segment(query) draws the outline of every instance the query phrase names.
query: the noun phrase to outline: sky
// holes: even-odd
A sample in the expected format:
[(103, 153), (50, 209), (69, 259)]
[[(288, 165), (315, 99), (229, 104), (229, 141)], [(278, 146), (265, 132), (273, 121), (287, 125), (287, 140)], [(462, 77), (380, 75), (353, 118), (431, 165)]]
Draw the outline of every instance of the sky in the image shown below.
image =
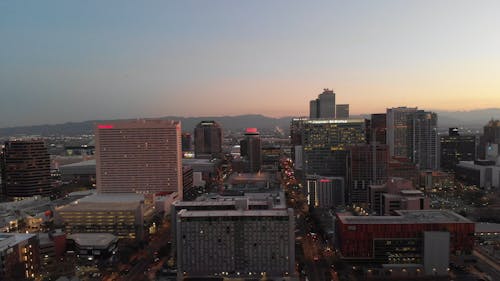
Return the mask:
[(384, 112), (387, 107), (410, 106), (436, 110), (469, 110), (500, 106), (500, 1), (419, 0), (311, 1), (273, 0), (241, 1), (235, 0), (121, 1), (42, 1), (0, 0), (0, 127), (104, 119), (173, 116), (212, 116), (250, 114), (261, 114), (274, 117), (308, 115), (308, 103), (326, 88), (333, 89), (337, 95), (337, 103), (349, 103), (353, 114)]

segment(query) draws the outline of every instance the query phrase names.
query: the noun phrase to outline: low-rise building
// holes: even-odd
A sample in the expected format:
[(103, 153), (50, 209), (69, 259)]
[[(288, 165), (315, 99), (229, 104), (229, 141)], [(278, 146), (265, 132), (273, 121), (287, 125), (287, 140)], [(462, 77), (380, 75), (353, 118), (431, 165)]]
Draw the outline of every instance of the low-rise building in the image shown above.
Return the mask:
[(216, 175), (217, 169), (217, 165), (219, 167), (220, 161), (213, 160), (209, 159), (187, 158), (182, 158), (182, 165), (191, 167), (194, 179), (193, 180), (193, 186), (204, 186), (206, 181), (210, 181), (210, 179)]
[(372, 274), (388, 277), (398, 271), (408, 277), (420, 275), (446, 275), (450, 257), (461, 257), (471, 255), (474, 247), (474, 231), (475, 223), (451, 211), (443, 210), (419, 210), (417, 211), (396, 211), (394, 216), (355, 216), (349, 213), (337, 213), (337, 241), (342, 258), (347, 260), (367, 262), (380, 265), (379, 267), (370, 268)]
[(105, 259), (110, 257), (116, 253), (118, 237), (109, 233), (76, 233), (69, 235), (68, 234), (69, 248), (75, 252), (79, 258), (91, 260), (98, 259)]
[(420, 187), (425, 188), (425, 190), (434, 190), (432, 189), (441, 190), (447, 190), (454, 187), (455, 183), (454, 178), (454, 174), (446, 172), (438, 171), (420, 171), (420, 177), (419, 181)]
[(370, 198), (369, 196), (370, 208), (374, 214), (385, 215), (391, 214), (392, 211), (397, 210), (417, 210), (428, 209), (430, 205), (430, 199), (424, 196), (424, 194), (420, 191), (415, 189), (413, 182), (407, 179), (394, 177), (389, 179), (385, 184), (379, 185), (370, 185), (369, 190)]
[(376, 212), (381, 215), (389, 215), (393, 214), (397, 210), (425, 210), (430, 208), (430, 199), (423, 194), (420, 190), (402, 190), (397, 194), (383, 193), (381, 196), (381, 200), (380, 209)]
[(70, 183), (81, 184), (87, 186), (95, 186), (96, 180), (96, 159), (91, 159), (93, 160), (88, 160), (80, 162), (65, 165), (58, 167), (61, 175), (61, 181), (64, 183)]
[(140, 194), (125, 193), (123, 194), (96, 194), (82, 198), (66, 205), (57, 207), (54, 214), (55, 221), (55, 225), (63, 228), (65, 232), (69, 234), (78, 233), (110, 233), (116, 235), (120, 238), (133, 238), (142, 239), (145, 234), (144, 224), (153, 214), (154, 210), (153, 206), (146, 205), (144, 195)]
[(500, 188), (500, 156), (497, 161), (489, 160), (464, 161), (460, 161), (455, 168), (456, 173), (456, 177), (460, 180), (468, 184), (473, 185), (485, 189)]

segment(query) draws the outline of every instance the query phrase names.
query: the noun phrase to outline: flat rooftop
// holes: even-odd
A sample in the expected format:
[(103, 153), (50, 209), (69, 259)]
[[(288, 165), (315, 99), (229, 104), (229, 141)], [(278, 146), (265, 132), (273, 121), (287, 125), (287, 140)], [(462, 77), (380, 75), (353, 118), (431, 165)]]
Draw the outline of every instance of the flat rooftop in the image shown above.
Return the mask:
[(92, 160), (88, 160), (80, 162), (64, 165), (59, 168), (75, 168), (90, 167), (94, 167), (95, 169), (96, 164), (96, 160), (94, 159), (90, 159)]
[(301, 117), (303, 118), (294, 118), (291, 120), (296, 121), (302, 121), (306, 123), (317, 124), (335, 124), (356, 123), (363, 123), (366, 121), (363, 119), (359, 119), (351, 118), (345, 119), (325, 118), (316, 118), (312, 119), (305, 117)]
[(25, 241), (31, 238), (36, 236), (35, 234), (17, 233), (0, 233), (0, 251), (2, 251), (8, 248), (9, 247), (16, 245), (21, 242)]
[(185, 165), (189, 166), (190, 165), (208, 165), (210, 166), (215, 165), (215, 162), (211, 161), (211, 159), (207, 159), (191, 158), (183, 158), (182, 160), (182, 164)]
[[(208, 195), (204, 195), (200, 197), (195, 201), (178, 201), (173, 203), (173, 205), (179, 207), (204, 206), (208, 207), (211, 206), (231, 206), (236, 205), (236, 200), (248, 200), (248, 205), (252, 206), (259, 205), (268, 205), (270, 200), (272, 200), (272, 205), (271, 209), (286, 209), (286, 203), (285, 196), (283, 191), (278, 192), (274, 192), (250, 193), (246, 193), (240, 196), (224, 196), (217, 194)], [(279, 202), (275, 200), (279, 198)]]
[(231, 183), (253, 182), (265, 181), (269, 181), (270, 179), (270, 174), (266, 173), (234, 173), (229, 177), (228, 182)]
[(257, 190), (263, 192), (243, 192), (242, 195), (227, 195), (221, 194), (223, 195), (213, 193), (204, 195), (197, 198), (197, 201), (220, 200), (233, 200), (239, 198), (247, 198), (251, 201), (255, 201), (266, 200), (269, 198), (274, 198), (276, 197), (285, 198), (284, 192), (281, 190), (266, 190), (268, 191)]
[(77, 201), (80, 203), (132, 203), (139, 202), (144, 200), (144, 195), (135, 193), (101, 193), (99, 194), (93, 194), (89, 196), (82, 198)]
[(284, 216), (288, 217), (288, 210), (281, 209), (277, 210), (273, 209), (274, 210), (228, 210), (194, 211), (182, 210), (177, 214), (182, 218), (194, 218), (215, 217), (284, 217)]
[(91, 247), (100, 248), (106, 248), (112, 243), (116, 242), (118, 238), (114, 235), (109, 233), (76, 233), (74, 234), (68, 235), (68, 239), (74, 240), (80, 247), (86, 247), (93, 248)]
[(140, 194), (130, 193), (117, 193), (115, 194), (93, 194), (89, 196), (80, 199), (63, 206), (58, 207), (56, 210), (59, 211), (104, 211), (129, 210), (136, 209), (144, 200), (144, 196)]
[(500, 224), (496, 223), (476, 223), (475, 226), (475, 232), (478, 233), (500, 233)]
[(401, 194), (406, 195), (423, 195), (423, 192), (419, 190), (401, 190)]
[(451, 211), (445, 210), (399, 210), (395, 212), (400, 215), (392, 216), (355, 216), (350, 213), (337, 213), (338, 217), (343, 224), (417, 224), (440, 223), (473, 223), (473, 222)]

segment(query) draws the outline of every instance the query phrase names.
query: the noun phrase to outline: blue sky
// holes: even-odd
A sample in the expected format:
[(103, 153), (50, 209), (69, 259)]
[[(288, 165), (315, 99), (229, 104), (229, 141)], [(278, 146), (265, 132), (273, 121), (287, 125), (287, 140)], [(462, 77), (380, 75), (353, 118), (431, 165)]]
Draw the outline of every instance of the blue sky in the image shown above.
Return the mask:
[(405, 105), (434, 109), (461, 110), (500, 106), (500, 16), (500, 1), (201, 1), (0, 1), (0, 127), (112, 118), (147, 117), (174, 115), (191, 116), (259, 113), (271, 116), (303, 115), (307, 113), (309, 100), (315, 97), (326, 87), (335, 89), (339, 103), (350, 103), (352, 113), (384, 112), (386, 107)]

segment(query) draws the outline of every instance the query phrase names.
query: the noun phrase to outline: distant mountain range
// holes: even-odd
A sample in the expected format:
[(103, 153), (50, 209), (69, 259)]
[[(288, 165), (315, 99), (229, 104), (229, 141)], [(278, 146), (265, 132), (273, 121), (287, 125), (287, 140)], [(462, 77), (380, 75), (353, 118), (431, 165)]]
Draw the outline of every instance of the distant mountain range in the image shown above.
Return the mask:
[[(279, 127), (286, 129), (289, 127), (292, 117), (274, 118), (261, 115), (240, 115), (237, 116), (203, 117), (185, 117), (171, 116), (161, 117), (161, 119), (173, 120), (177, 120), (181, 121), (182, 131), (192, 132), (194, 128), (200, 121), (207, 120), (213, 120), (221, 124), (224, 129), (235, 130), (242, 130), (248, 127), (254, 127), (262, 129), (269, 129)], [(47, 125), (22, 126), (16, 127), (0, 128), (0, 137), (12, 136), (33, 135), (47, 136), (54, 135), (62, 135), (73, 136), (85, 134), (93, 134), (94, 127), (96, 123), (103, 123), (117, 120), (90, 120), (92, 121), (74, 122), (70, 122), (61, 124)]]
[[(290, 122), (293, 117), (272, 118), (261, 115), (240, 115), (238, 116), (204, 117), (181, 117), (171, 116), (161, 117), (165, 119), (180, 120), (184, 131), (192, 132), (197, 123), (204, 120), (214, 120), (222, 125), (224, 129), (235, 130), (241, 130), (248, 127), (254, 127), (262, 129), (270, 129), (279, 127), (285, 130), (289, 128)], [(49, 136), (52, 135), (63, 135), (72, 136), (84, 134), (93, 134), (94, 124), (101, 122), (108, 122), (113, 120), (91, 120), (93, 121), (72, 122), (61, 124), (25, 126), (4, 128), (0, 128), (0, 137), (31, 135)], [(473, 129), (480, 129), (491, 119), (500, 119), (500, 108), (485, 109), (468, 111), (438, 111), (439, 128), (458, 127), (463, 127)], [(352, 118), (361, 117), (365, 117), (369, 118), (369, 115), (352, 116)]]

